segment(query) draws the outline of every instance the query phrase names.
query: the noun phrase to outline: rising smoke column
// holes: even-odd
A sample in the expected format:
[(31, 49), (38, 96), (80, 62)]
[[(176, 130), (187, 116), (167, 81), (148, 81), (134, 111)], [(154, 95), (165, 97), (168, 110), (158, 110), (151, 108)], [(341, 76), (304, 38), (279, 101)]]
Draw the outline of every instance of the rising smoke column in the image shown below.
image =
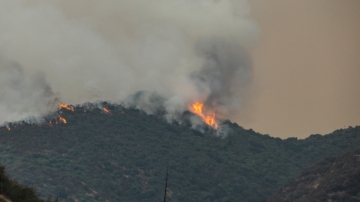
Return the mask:
[(216, 109), (216, 112), (226, 116), (229, 112), (233, 113), (238, 110), (241, 104), (241, 95), (242, 89), (246, 87), (251, 80), (252, 66), (250, 57), (245, 49), (238, 45), (225, 40), (221, 38), (214, 38), (204, 39), (199, 41), (196, 47), (197, 53), (204, 59), (201, 69), (193, 72), (190, 76), (197, 88), (200, 95), (204, 97), (203, 99), (205, 107), (212, 109)]
[(30, 122), (38, 121), (36, 118), (44, 115), (56, 107), (57, 101), (55, 94), (47, 82), (43, 73), (39, 72), (32, 75), (26, 75), (18, 64), (2, 61), (0, 59), (0, 115), (0, 123), (22, 120), (27, 118)]
[[(14, 61), (23, 68), (22, 77), (31, 78), (39, 72), (43, 72), (49, 87), (64, 103), (73, 104), (103, 100), (115, 103), (121, 103), (131, 95), (141, 91), (154, 92), (164, 98), (163, 104), (166, 111), (166, 118), (170, 120), (176, 118), (193, 102), (197, 100), (206, 101), (206, 107), (220, 106), (225, 117), (228, 110), (238, 106), (239, 94), (233, 85), (244, 85), (234, 79), (230, 84), (222, 81), (229, 79), (220, 72), (227, 68), (234, 69), (230, 63), (240, 63), (232, 58), (236, 55), (243, 59), (241, 47), (249, 48), (256, 39), (257, 31), (256, 25), (248, 19), (249, 9), (246, 0), (156, 0), (152, 1), (134, 0), (115, 1), (111, 0), (96, 1), (78, 0), (0, 0), (0, 55), (10, 61)], [(34, 96), (28, 96), (27, 113), (37, 115), (49, 110), (47, 100), (53, 100), (31, 88), (26, 88), (27, 93)], [(12, 109), (2, 114), (2, 120), (12, 120), (18, 113), (12, 99), (4, 99), (2, 105)], [(149, 114), (159, 105), (145, 103), (154, 99), (142, 98), (141, 102), (135, 102), (138, 108), (145, 108)], [(220, 63), (229, 63), (216, 70), (216, 61), (210, 54), (218, 55)], [(0, 83), (6, 86), (11, 86), (15, 83), (4, 79)], [(244, 77), (240, 70), (228, 70), (242, 76), (234, 76), (239, 79)], [(209, 80), (222, 83), (219, 88)], [(208, 74), (212, 69), (218, 72)], [(247, 70), (244, 75), (252, 72)], [(38, 109), (41, 104), (44, 109)], [(213, 79), (218, 76), (222, 78)]]

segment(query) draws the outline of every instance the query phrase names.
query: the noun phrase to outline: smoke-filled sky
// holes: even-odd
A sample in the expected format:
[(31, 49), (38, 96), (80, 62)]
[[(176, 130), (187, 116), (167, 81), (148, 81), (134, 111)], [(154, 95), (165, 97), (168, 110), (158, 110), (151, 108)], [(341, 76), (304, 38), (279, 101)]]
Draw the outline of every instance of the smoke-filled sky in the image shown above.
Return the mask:
[[(2, 76), (0, 92), (1, 112), (0, 124), (9, 121), (16, 121), (29, 116), (39, 116), (51, 108), (56, 108), (57, 101), (73, 104), (79, 104), (101, 100), (118, 103), (133, 101), (127, 97), (140, 91), (149, 91), (145, 95), (149, 95), (153, 92), (165, 98), (164, 105), (167, 119), (174, 119), (196, 101), (205, 102), (205, 110), (216, 112), (219, 117), (226, 118), (231, 113), (237, 113), (241, 107), (244, 99), (243, 93), (251, 81), (253, 68), (248, 50), (257, 41), (258, 27), (249, 17), (250, 9), (246, 0), (224, 0), (220, 1), (206, 0), (155, 0), (151, 1), (135, 0), (114, 1), (110, 0), (97, 1), (79, 0), (0, 0), (0, 55), (1, 63), (0, 72)], [(137, 107), (150, 113), (157, 110), (149, 98), (141, 97), (141, 102), (138, 100), (128, 104), (141, 104)]]
[[(112, 1), (66, 0), (2, 0), (0, 4), (0, 122), (15, 121), (32, 115), (37, 116), (55, 108), (58, 101), (73, 104), (79, 104), (90, 101), (103, 100), (117, 102), (128, 100), (128, 96), (139, 91), (155, 92), (165, 98), (164, 106), (170, 118), (187, 108), (190, 103), (197, 101), (204, 102), (208, 108), (214, 108), (221, 118), (228, 118), (248, 128), (275, 136), (284, 137), (294, 136), (305, 137), (313, 133), (326, 133), (341, 127), (360, 123), (359, 109), (360, 94), (357, 90), (360, 62), (360, 46), (359, 4), (357, 0), (338, 0), (298, 1), (276, 0), (272, 1), (252, 0), (155, 0), (151, 1), (133, 0)], [(143, 98), (140, 105), (150, 112), (153, 105)]]

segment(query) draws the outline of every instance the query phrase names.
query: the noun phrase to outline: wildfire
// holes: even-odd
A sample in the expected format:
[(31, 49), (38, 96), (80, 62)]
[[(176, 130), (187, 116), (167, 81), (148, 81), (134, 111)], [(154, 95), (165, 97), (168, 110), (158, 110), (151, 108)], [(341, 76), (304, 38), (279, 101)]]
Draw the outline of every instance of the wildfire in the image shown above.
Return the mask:
[(7, 126), (7, 128), (10, 132), (11, 128)]
[(63, 103), (60, 103), (59, 106), (59, 108), (68, 109), (66, 110), (74, 111), (74, 108), (73, 107)]
[(65, 125), (67, 123), (66, 119), (60, 116), (58, 116), (59, 120), (63, 122)]
[(196, 114), (201, 117), (206, 124), (216, 129), (218, 128), (218, 125), (215, 119), (216, 114), (215, 112), (210, 115), (205, 115), (202, 110), (204, 105), (202, 104), (204, 103), (196, 102), (190, 106), (190, 111)]
[(108, 109), (104, 107), (102, 109), (105, 113), (110, 114), (111, 114), (111, 111)]

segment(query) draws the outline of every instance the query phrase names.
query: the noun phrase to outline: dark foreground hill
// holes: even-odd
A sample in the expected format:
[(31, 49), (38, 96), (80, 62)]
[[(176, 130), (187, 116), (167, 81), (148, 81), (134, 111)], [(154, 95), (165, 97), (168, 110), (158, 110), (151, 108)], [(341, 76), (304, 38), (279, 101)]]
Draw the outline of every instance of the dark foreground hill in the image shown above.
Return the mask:
[(337, 130), (333, 133), (325, 136), (313, 135), (303, 141), (293, 138), (284, 140), (257, 133), (252, 130), (246, 130), (236, 124), (228, 122), (225, 123), (231, 130), (226, 138), (218, 138), (210, 131), (203, 133), (178, 124), (168, 124), (157, 116), (149, 115), (135, 109), (126, 109), (112, 104), (106, 107), (111, 110), (111, 115), (98, 108), (76, 107), (74, 112), (63, 109), (58, 112), (67, 120), (67, 124), (62, 123), (56, 115), (49, 124), (10, 124), (11, 131), (4, 127), (0, 128), (0, 163), (5, 164), (10, 175), (21, 182), (34, 188), (45, 197), (52, 194), (66, 201), (122, 201), (126, 202), (147, 201), (162, 201), (166, 166), (169, 165), (168, 197), (175, 201), (265, 201), (268, 195), (281, 187), (301, 170), (323, 158), (335, 155), (360, 146), (360, 127)]
[(292, 180), (274, 195), (268, 198), (268, 202), (304, 202), (327, 201), (338, 202), (336, 201), (360, 202), (360, 148), (334, 157), (327, 158), (301, 172), (296, 178)]
[(54, 199), (53, 201), (51, 197), (50, 197), (45, 201), (39, 198), (35, 190), (34, 189), (20, 184), (15, 180), (10, 179), (5, 171), (5, 167), (1, 165), (0, 166), (0, 202), (58, 202), (58, 199)]

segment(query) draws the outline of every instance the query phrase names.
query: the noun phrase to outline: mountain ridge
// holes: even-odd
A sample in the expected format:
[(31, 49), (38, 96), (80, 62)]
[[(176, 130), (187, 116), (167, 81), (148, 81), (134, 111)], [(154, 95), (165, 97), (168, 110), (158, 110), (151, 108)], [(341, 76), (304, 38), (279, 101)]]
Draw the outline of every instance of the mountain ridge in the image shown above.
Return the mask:
[(288, 201), (301, 202), (324, 201), (360, 201), (360, 149), (355, 149), (333, 157), (326, 158), (300, 172), (296, 177), (289, 182), (278, 191), (268, 198), (268, 202), (275, 202)]
[(313, 135), (303, 140), (295, 138), (282, 139), (259, 134), (251, 129), (247, 130), (229, 121), (224, 122), (231, 130), (226, 138), (216, 137), (210, 127), (202, 132), (190, 128), (176, 123), (170, 124), (157, 115), (148, 115), (140, 110), (107, 103), (104, 107), (110, 110), (111, 114), (106, 113), (98, 107), (75, 106), (75, 112), (63, 109), (50, 117), (55, 120), (58, 114), (67, 120), (66, 124), (61, 122), (41, 125), (33, 124), (9, 124), (11, 131), (0, 127), (0, 163), (7, 165), (9, 174), (21, 182), (31, 186), (44, 195), (54, 195), (65, 201), (140, 201), (144, 200), (155, 201), (162, 198), (165, 168), (169, 163), (169, 189), (173, 201), (241, 201), (264, 201), (268, 195), (282, 186), (302, 169), (323, 158), (357, 147), (360, 143), (360, 127), (337, 130), (327, 136)]

